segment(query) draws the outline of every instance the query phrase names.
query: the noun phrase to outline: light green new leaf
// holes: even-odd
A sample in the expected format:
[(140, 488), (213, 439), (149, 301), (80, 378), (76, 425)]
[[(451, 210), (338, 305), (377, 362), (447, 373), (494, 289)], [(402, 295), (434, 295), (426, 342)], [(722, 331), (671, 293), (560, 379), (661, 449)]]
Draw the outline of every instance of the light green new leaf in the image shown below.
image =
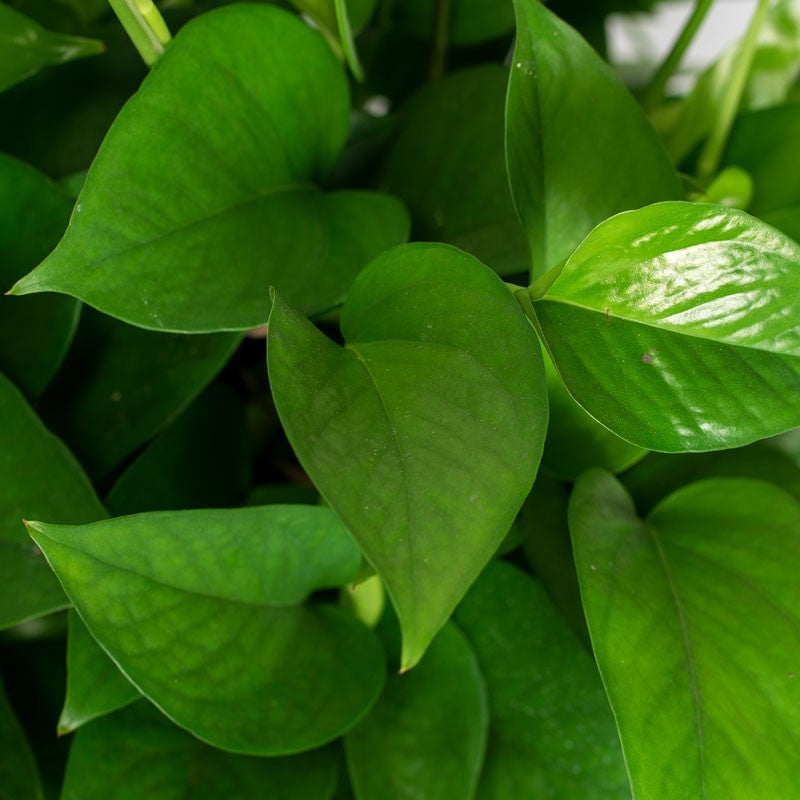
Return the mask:
[(543, 297), (534, 303), (535, 315), (554, 361), (572, 396), (594, 417), (624, 439), (649, 449), (668, 452), (715, 450), (744, 444), (800, 426), (800, 307), (794, 301), (800, 292), (800, 246), (772, 227), (740, 211), (719, 206), (675, 202), (659, 204), (619, 215), (598, 226), (571, 256)]
[[(475, 656), (463, 634), (449, 622), (436, 636), (419, 665), (410, 673), (389, 675), (383, 694), (366, 718), (345, 737), (345, 745), (351, 782), (356, 800), (450, 800), (473, 797), (484, 758), (488, 712), (485, 688)], [(399, 641), (395, 618), (385, 616), (380, 629), (391, 654), (397, 654)]]
[(52, 290), (76, 296), (108, 314), (145, 328), (187, 332), (242, 330), (264, 323), (268, 309), (268, 288), (271, 283), (307, 313), (321, 312), (340, 302), (356, 273), (376, 254), (407, 239), (408, 215), (396, 199), (370, 192), (352, 191), (324, 194), (312, 184), (330, 170), (342, 150), (348, 132), (349, 102), (346, 77), (322, 38), (295, 16), (275, 6), (233, 5), (201, 15), (184, 27), (115, 121), (90, 170), (65, 237), (51, 256), (13, 288), (18, 294)]
[(793, 797), (797, 791), (797, 755), (800, 750), (800, 601), (796, 567), (800, 556), (800, 504), (779, 489), (764, 482), (738, 479), (714, 479), (689, 485), (661, 502), (645, 520), (640, 519), (623, 487), (607, 473), (592, 470), (579, 480), (570, 503), (570, 523), (582, 596), (598, 664), (616, 717), (636, 800), (745, 800)]
[(229, 800), (330, 800), (336, 781), (336, 762), (332, 751), (324, 749), (297, 756), (269, 759), (229, 754), (207, 746), (177, 728), (147, 704), (140, 704), (88, 725), (77, 734), (71, 748), (60, 800)]
[(506, 172), (503, 121), (508, 71), (494, 63), (457, 72), (420, 90), (401, 110), (399, 132), (388, 153), (383, 167), (382, 184), (406, 203), (411, 213), (415, 238), (452, 244), (472, 254), (502, 275), (528, 272), (529, 263), (527, 240), (512, 203)]
[(96, 717), (108, 714), (131, 703), (141, 696), (134, 686), (129, 682), (94, 639), (74, 609), (70, 609), (68, 619), (67, 664), (67, 678), (66, 695), (58, 723), (58, 734), (70, 733)]
[(0, 799), (5, 800), (42, 800), (43, 795), (36, 764), (25, 736), (8, 702), (1, 682), (0, 685)]
[(46, 30), (33, 20), (4, 3), (0, 3), (0, 92), (32, 75), (47, 66), (60, 64), (79, 58), (103, 52), (104, 46), (101, 41), (66, 35)]
[(623, 800), (628, 796), (628, 783), (615, 726), (595, 665), (591, 657), (552, 606), (543, 589), (531, 577), (505, 561), (493, 562), (475, 583), (456, 612), (456, 620), (474, 649), (489, 692), (490, 724), (487, 752), (476, 800), (509, 800), (513, 798), (553, 798), (559, 800)]
[(60, 522), (82, 523), (104, 518), (106, 513), (79, 464), (59, 440), (48, 431), (19, 392), (7, 379), (0, 375), (0, 520), (0, 629), (67, 607), (69, 603), (41, 554), (24, 532), (23, 517), (48, 517)]
[(269, 321), (268, 366), (274, 401), (292, 446), (313, 482), (354, 533), (365, 555), (383, 579), (400, 618), (403, 634), (403, 668), (413, 666), (507, 533), (536, 475), (547, 418), (546, 390), (540, 352), (534, 334), (511, 293), (494, 273), (472, 257), (446, 245), (418, 244), (398, 247), (375, 260), (357, 279), (343, 307), (341, 320), (346, 346), (337, 346), (277, 297)]
[(376, 700), (385, 679), (383, 649), (367, 628), (336, 606), (304, 603), (312, 591), (344, 585), (356, 574), (362, 557), (350, 534), (330, 509), (304, 506), (269, 506), (247, 509), (148, 513), (81, 527), (28, 523), (30, 533), (45, 555), (90, 632), (138, 690), (176, 722), (209, 744), (231, 751), (259, 755), (277, 755), (311, 749), (337, 737), (358, 721)]
[(61, 363), (77, 324), (79, 305), (74, 299), (55, 295), (21, 298), (5, 297), (1, 294), (42, 259), (57, 242), (66, 227), (72, 202), (69, 195), (43, 175), (27, 165), (0, 153), (0, 370), (29, 396), (37, 396), (50, 381)]
[(509, 175), (514, 201), (529, 240), (534, 278), (562, 261), (594, 226), (616, 213), (663, 200), (680, 199), (683, 195), (678, 178), (653, 129), (620, 79), (581, 36), (540, 4), (537, 0), (515, 0), (517, 36), (509, 84), (506, 114), (506, 143)]

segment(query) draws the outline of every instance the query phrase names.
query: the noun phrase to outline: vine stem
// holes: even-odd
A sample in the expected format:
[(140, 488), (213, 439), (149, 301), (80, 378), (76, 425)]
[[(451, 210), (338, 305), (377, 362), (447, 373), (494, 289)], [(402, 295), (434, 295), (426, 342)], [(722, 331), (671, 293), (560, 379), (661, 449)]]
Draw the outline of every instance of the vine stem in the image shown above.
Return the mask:
[(171, 39), (170, 33), (159, 11), (151, 0), (108, 0), (111, 6), (137, 50), (148, 67), (152, 66), (165, 51), (165, 47)]
[(434, 13), (433, 44), (429, 73), (429, 77), (432, 82), (438, 80), (444, 75), (449, 38), (451, 0), (437, 0)]
[(697, 174), (700, 181), (704, 183), (716, 173), (720, 162), (749, 77), (759, 34), (771, 5), (771, 0), (759, 0), (758, 4), (741, 44), (715, 120), (709, 136), (699, 157)]
[(713, 4), (715, 0), (697, 0), (695, 7), (669, 53), (642, 92), (641, 97), (642, 104), (646, 110), (652, 109), (662, 100), (666, 84), (678, 67)]

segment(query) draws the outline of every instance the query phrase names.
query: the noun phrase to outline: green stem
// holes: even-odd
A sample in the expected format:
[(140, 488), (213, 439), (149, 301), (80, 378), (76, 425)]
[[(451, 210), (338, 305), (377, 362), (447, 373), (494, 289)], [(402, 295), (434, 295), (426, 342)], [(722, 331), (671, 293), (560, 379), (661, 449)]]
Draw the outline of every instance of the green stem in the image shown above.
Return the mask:
[(449, 37), (450, 19), (450, 0), (436, 0), (433, 34), (433, 47), (430, 64), (429, 77), (431, 81), (435, 81), (444, 76)]
[(674, 44), (670, 52), (651, 79), (641, 95), (641, 102), (646, 110), (653, 109), (663, 98), (665, 86), (680, 64), (686, 51), (696, 35), (715, 0), (697, 0), (694, 10)]
[(698, 161), (698, 177), (701, 182), (705, 182), (717, 172), (721, 159), (748, 80), (757, 44), (758, 36), (771, 4), (771, 0), (760, 0), (741, 44), (713, 126)]
[(166, 44), (170, 41), (171, 35), (159, 11), (151, 0), (108, 0), (110, 4), (137, 50), (147, 65), (152, 66), (164, 52)]

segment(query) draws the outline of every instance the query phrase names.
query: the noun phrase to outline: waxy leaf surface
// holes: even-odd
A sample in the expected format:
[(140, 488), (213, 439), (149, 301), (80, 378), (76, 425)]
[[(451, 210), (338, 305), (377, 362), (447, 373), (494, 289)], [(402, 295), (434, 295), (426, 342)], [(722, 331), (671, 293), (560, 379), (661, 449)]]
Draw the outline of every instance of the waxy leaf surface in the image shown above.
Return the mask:
[(472, 257), (448, 246), (419, 244), (396, 248), (375, 260), (357, 279), (343, 307), (341, 321), (346, 347), (333, 343), (277, 296), (270, 316), (268, 347), (269, 375), (276, 406), (293, 448), (319, 490), (341, 516), (384, 581), (398, 613), (403, 631), (403, 668), (413, 666), (504, 537), (536, 474), (547, 419), (546, 390), (540, 352), (532, 330), (510, 292), (493, 272)]
[(148, 705), (140, 704), (88, 725), (77, 734), (71, 748), (60, 800), (223, 800), (330, 800), (336, 781), (336, 762), (332, 751), (324, 749), (296, 756), (279, 758), (259, 758), (226, 753), (210, 747), (181, 731)]
[(516, 207), (529, 239), (534, 278), (562, 261), (594, 226), (616, 213), (663, 200), (680, 199), (683, 195), (678, 178), (650, 123), (615, 73), (580, 35), (535, 0), (515, 0), (517, 36), (509, 84), (506, 114), (506, 141), (509, 177)]
[(663, 203), (616, 216), (597, 227), (572, 255), (542, 299), (534, 303), (535, 314), (549, 350), (572, 396), (594, 417), (623, 438), (648, 449), (670, 452), (711, 450), (736, 447), (800, 425), (800, 306), (794, 301), (800, 292), (800, 246), (772, 227), (740, 211), (707, 204)]
[(269, 506), (248, 509), (148, 513), (81, 527), (29, 523), (29, 532), (46, 556), (90, 632), (142, 694), (192, 734), (220, 748), (249, 754), (276, 755), (311, 749), (339, 736), (366, 712), (378, 696), (385, 677), (383, 650), (371, 631), (336, 606), (304, 603), (311, 591), (341, 586), (353, 579), (360, 563), (360, 553), (349, 533), (330, 509), (302, 506)]
[(0, 797), (4, 800), (42, 800), (43, 795), (35, 761), (23, 731), (7, 700), (2, 683), (0, 683)]
[(473, 648), (486, 682), (490, 713), (487, 754), (476, 796), (477, 800), (548, 797), (558, 800), (621, 800), (627, 796), (627, 779), (614, 723), (596, 668), (591, 657), (552, 606), (544, 590), (530, 576), (505, 561), (493, 562), (475, 583), (454, 616)]
[(65, 523), (82, 523), (104, 518), (106, 513), (79, 464), (60, 441), (48, 431), (16, 388), (0, 374), (0, 524), (0, 629), (68, 606), (69, 602), (41, 554), (24, 532), (23, 517), (46, 517)]
[(590, 471), (578, 481), (570, 504), (570, 526), (584, 605), (597, 661), (615, 714), (636, 800), (750, 800), (757, 797), (790, 797), (797, 792), (797, 755), (800, 747), (800, 603), (796, 566), (800, 557), (800, 505), (786, 493), (764, 482), (736, 479), (716, 479), (694, 483), (669, 496), (642, 521), (623, 487), (606, 472)]
[(184, 27), (117, 118), (90, 170), (65, 237), (51, 256), (14, 288), (16, 293), (56, 291), (76, 296), (108, 314), (145, 328), (183, 332), (206, 332), (247, 329), (266, 322), (269, 284), (275, 285), (306, 313), (321, 312), (340, 302), (355, 275), (375, 254), (406, 239), (408, 218), (399, 202), (385, 195), (351, 190), (325, 195), (312, 184), (328, 172), (341, 152), (348, 130), (349, 102), (346, 78), (322, 37), (293, 15), (270, 6), (238, 5), (207, 12)]

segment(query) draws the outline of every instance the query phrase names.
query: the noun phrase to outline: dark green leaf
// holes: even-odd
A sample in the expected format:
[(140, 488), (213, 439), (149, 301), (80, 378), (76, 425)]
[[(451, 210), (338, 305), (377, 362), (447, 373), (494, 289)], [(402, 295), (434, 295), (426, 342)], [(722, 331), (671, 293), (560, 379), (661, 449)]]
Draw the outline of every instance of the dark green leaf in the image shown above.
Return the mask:
[(88, 725), (77, 734), (70, 753), (61, 800), (209, 800), (330, 800), (336, 781), (336, 763), (331, 750), (320, 750), (298, 756), (268, 759), (229, 754), (204, 745), (171, 724), (153, 709), (140, 703), (128, 709)]
[(399, 135), (389, 151), (383, 170), (383, 185), (407, 204), (412, 215), (414, 235), (417, 239), (443, 241), (466, 250), (503, 275), (528, 272), (529, 260), (527, 242), (512, 202), (506, 173), (503, 120), (508, 72), (498, 65), (486, 65), (455, 73), (421, 90), (402, 110)]
[(642, 521), (621, 485), (605, 472), (591, 471), (578, 482), (570, 506), (570, 524), (583, 600), (597, 660), (617, 721), (636, 798), (727, 800), (791, 797), (797, 790), (797, 754), (800, 749), (800, 681), (795, 677), (800, 659), (800, 599), (796, 566), (800, 557), (800, 504), (770, 484), (750, 480), (716, 479), (693, 484), (669, 496)]
[(669, 452), (712, 450), (739, 446), (800, 425), (800, 307), (792, 301), (800, 292), (800, 246), (773, 228), (740, 211), (706, 204), (663, 203), (616, 216), (597, 227), (572, 255), (542, 299), (534, 304), (536, 317), (555, 362), (572, 396), (594, 417), (626, 440), (653, 450)]
[[(512, 33), (514, 26), (514, 14), (511, 0), (449, 0), (449, 41), (456, 45), (474, 45)], [(437, 0), (403, 0), (392, 5), (395, 24), (400, 28), (420, 37), (427, 38), (433, 34), (433, 21), (435, 16)]]
[[(352, 786), (357, 800), (411, 800), (422, 797), (426, 800), (449, 800), (473, 797), (484, 755), (488, 717), (485, 689), (475, 656), (463, 635), (452, 623), (448, 623), (436, 636), (419, 665), (410, 673), (389, 675), (383, 695), (368, 716), (346, 736), (345, 743)], [(391, 654), (399, 650), (399, 635), (395, 635), (396, 620), (385, 617), (381, 627)]]
[(268, 363), (274, 401), (293, 448), (320, 492), (341, 515), (385, 584), (403, 625), (403, 668), (413, 666), (504, 537), (535, 477), (546, 423), (546, 391), (540, 353), (532, 331), (510, 292), (495, 274), (473, 258), (446, 245), (419, 244), (396, 248), (375, 260), (357, 279), (343, 308), (341, 320), (346, 347), (335, 345), (277, 296), (269, 322)]
[(67, 61), (103, 52), (105, 46), (100, 41), (65, 35), (46, 30), (29, 18), (4, 3), (0, 3), (0, 92), (34, 74), (46, 66), (61, 64)]
[(627, 797), (627, 778), (612, 717), (593, 660), (551, 605), (543, 589), (533, 579), (507, 562), (493, 562), (471, 589), (457, 611), (456, 620), (475, 650), (489, 693), (490, 723), (487, 756), (477, 794), (478, 800), (549, 797), (561, 800), (606, 800)]
[(261, 755), (277, 755), (310, 749), (333, 739), (357, 722), (376, 700), (385, 679), (383, 652), (371, 632), (351, 616), (334, 606), (303, 603), (312, 591), (347, 584), (357, 572), (361, 556), (349, 533), (330, 509), (300, 506), (270, 506), (248, 509), (149, 513), (81, 527), (28, 523), (30, 533), (44, 553), (89, 630), (133, 684), (170, 717), (202, 740), (231, 751)]
[(183, 28), (112, 127), (88, 175), (66, 235), (54, 253), (14, 288), (18, 294), (52, 290), (76, 296), (108, 314), (146, 328), (184, 332), (243, 330), (264, 323), (269, 309), (267, 290), (271, 282), (308, 313), (321, 312), (340, 302), (355, 275), (373, 256), (408, 237), (406, 210), (392, 197), (358, 190), (324, 194), (311, 183), (328, 172), (343, 148), (348, 128), (349, 105), (346, 78), (322, 38), (296, 17), (274, 7), (241, 4), (204, 14)]
[(2, 684), (0, 682), (0, 797), (4, 800), (41, 800), (43, 796), (35, 761), (20, 725), (8, 703)]
[(627, 89), (612, 70), (577, 33), (541, 5), (537, 0), (515, 0), (517, 19), (517, 37), (509, 85), (506, 118), (506, 137), (509, 176), (515, 204), (529, 238), (534, 278), (563, 260), (593, 227), (617, 212), (683, 196), (679, 180), (654, 132)]
[(69, 606), (68, 601), (41, 554), (25, 534), (22, 517), (47, 517), (61, 522), (82, 523), (103, 518), (107, 515), (80, 466), (60, 441), (47, 430), (15, 387), (0, 374), (0, 534), (0, 629)]
[(233, 334), (190, 336), (156, 333), (133, 327), (85, 308), (74, 344), (59, 374), (42, 399), (41, 412), (44, 419), (73, 449), (92, 476), (104, 477), (180, 412), (222, 368), (239, 342), (240, 336)]
[[(67, 225), (71, 204), (69, 196), (55, 184), (32, 168), (10, 157), (0, 154), (0, 285), (0, 292), (4, 291), (40, 261), (57, 242)], [(38, 395), (50, 381), (61, 363), (77, 324), (79, 305), (74, 299), (52, 295), (26, 298), (6, 298), (0, 294), (0, 370), (30, 396)]]

